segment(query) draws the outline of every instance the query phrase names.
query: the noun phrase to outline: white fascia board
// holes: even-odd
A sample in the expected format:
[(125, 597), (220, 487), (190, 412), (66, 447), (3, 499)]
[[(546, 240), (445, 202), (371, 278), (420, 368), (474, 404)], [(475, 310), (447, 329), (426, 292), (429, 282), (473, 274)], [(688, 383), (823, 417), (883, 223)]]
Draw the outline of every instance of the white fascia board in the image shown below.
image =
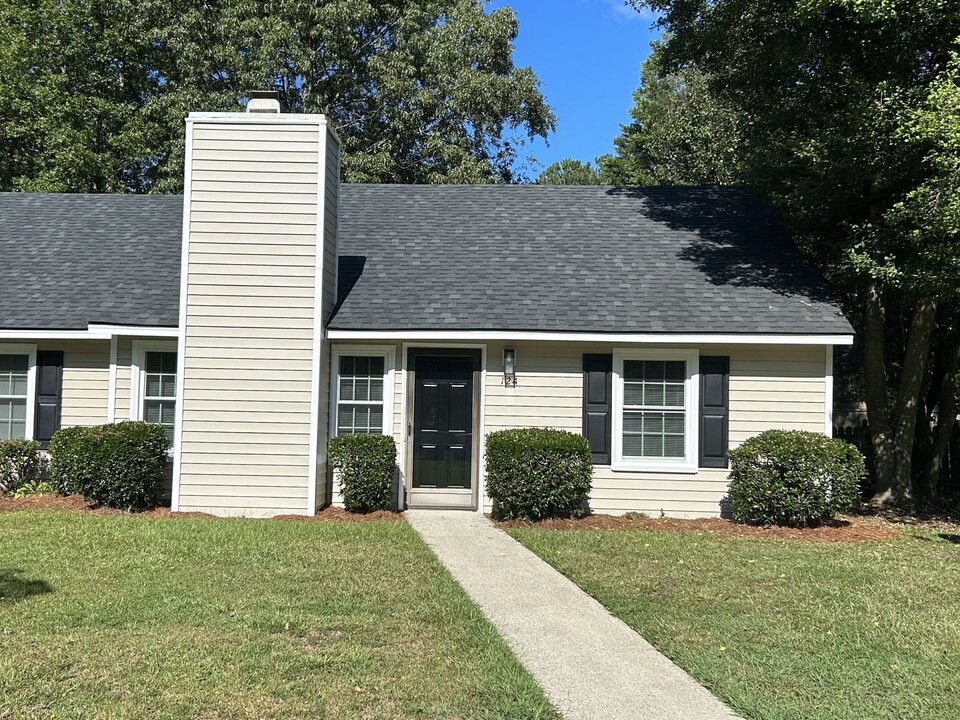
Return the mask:
[(89, 330), (0, 330), (0, 340), (11, 339), (54, 340), (110, 340), (112, 334), (102, 331), (93, 331)]
[(853, 345), (853, 335), (728, 334), (638, 334), (616, 333), (580, 333), (537, 331), (376, 331), (329, 329), (326, 336), (332, 340), (425, 341), (545, 341), (661, 344), (669, 345), (690, 344), (696, 345), (719, 344), (838, 345)]
[(88, 332), (120, 336), (130, 336), (160, 338), (177, 338), (180, 330), (176, 327), (143, 326), (129, 325), (117, 325), (95, 324), (91, 323), (88, 327)]
[(90, 324), (86, 330), (14, 330), (6, 329), (0, 330), (0, 340), (16, 340), (20, 339), (43, 340), (110, 340), (115, 336), (130, 336), (168, 338), (176, 338), (178, 334), (178, 328), (147, 326), (138, 326)]

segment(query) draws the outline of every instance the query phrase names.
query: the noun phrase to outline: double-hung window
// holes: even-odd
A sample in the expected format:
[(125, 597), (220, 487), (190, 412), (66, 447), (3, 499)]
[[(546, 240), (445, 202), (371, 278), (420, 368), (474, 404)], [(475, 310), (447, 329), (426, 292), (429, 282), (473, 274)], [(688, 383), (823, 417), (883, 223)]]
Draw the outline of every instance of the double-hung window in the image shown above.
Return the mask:
[(163, 425), (172, 451), (175, 440), (175, 423), (179, 365), (175, 342), (155, 340), (135, 340), (133, 344), (133, 380), (131, 396), (130, 418)]
[(145, 356), (143, 403), (142, 418), (147, 422), (161, 424), (165, 427), (168, 441), (172, 446), (174, 438), (177, 373), (177, 352), (146, 351)]
[(615, 354), (614, 469), (625, 469), (687, 472), (696, 470), (697, 355), (689, 352), (625, 351)]
[(390, 371), (392, 352), (367, 353), (362, 351), (337, 350), (334, 354), (332, 391), (334, 400), (332, 435), (359, 434), (390, 434), (391, 412), (392, 376)]
[(28, 412), (30, 405), (30, 367), (31, 359), (29, 353), (5, 353), (0, 347), (0, 440), (13, 439), (25, 439), (32, 435), (28, 426)]

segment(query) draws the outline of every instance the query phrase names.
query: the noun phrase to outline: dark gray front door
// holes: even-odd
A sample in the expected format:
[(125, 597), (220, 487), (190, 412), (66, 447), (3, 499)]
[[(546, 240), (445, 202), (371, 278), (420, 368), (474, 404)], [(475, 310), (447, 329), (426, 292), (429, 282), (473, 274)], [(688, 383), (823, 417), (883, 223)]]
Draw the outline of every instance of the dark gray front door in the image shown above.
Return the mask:
[(473, 404), (475, 359), (473, 355), (439, 355), (415, 354), (413, 366), (414, 370), (413, 489), (470, 489), (471, 485), (473, 454)]

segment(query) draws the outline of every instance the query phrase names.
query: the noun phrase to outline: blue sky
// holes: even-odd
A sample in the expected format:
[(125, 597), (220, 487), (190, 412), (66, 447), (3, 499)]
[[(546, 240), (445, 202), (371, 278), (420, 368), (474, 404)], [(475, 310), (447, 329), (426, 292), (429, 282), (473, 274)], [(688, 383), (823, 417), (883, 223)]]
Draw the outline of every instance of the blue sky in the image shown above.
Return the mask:
[(526, 170), (533, 178), (544, 166), (567, 157), (588, 161), (613, 150), (613, 140), (619, 133), (621, 123), (628, 122), (633, 90), (638, 86), (640, 65), (649, 53), (649, 42), (660, 34), (651, 27), (655, 18), (649, 13), (642, 14), (625, 5), (623, 0), (493, 0), (490, 9), (509, 4), (520, 19), (514, 59), (516, 65), (532, 67), (542, 82), (541, 89), (557, 117), (557, 129), (549, 139), (549, 145), (539, 141), (526, 146), (526, 154), (535, 156), (542, 166)]

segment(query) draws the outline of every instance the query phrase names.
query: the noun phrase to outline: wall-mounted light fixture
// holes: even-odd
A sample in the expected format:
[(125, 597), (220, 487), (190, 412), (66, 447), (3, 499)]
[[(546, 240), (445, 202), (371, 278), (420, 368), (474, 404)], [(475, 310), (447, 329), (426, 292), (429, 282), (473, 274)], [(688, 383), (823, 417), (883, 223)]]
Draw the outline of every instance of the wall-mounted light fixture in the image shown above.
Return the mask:
[(515, 362), (516, 364), (516, 351), (511, 348), (504, 348), (503, 355), (504, 386), (514, 386), (517, 384)]

